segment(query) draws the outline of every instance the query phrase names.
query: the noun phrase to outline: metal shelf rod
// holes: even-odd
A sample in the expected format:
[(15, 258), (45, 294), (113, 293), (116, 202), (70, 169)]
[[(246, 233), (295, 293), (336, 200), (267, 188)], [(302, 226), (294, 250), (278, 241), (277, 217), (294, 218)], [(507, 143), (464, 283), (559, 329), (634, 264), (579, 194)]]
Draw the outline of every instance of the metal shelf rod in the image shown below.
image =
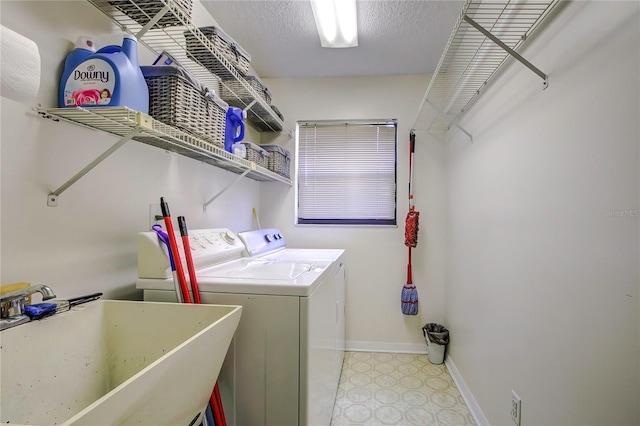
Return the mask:
[(543, 79), (543, 89), (546, 89), (548, 86), (548, 76), (543, 72), (532, 64), (519, 54), (505, 44), (491, 33), (481, 26), (471, 18), (467, 15), (464, 15), (464, 20), (475, 28), (488, 38), (499, 46), (503, 49), (510, 55), (520, 62), (532, 71)]
[(203, 208), (203, 212), (206, 212), (206, 207), (210, 204), (216, 199), (237, 183), (248, 174), (251, 170), (252, 169), (247, 169), (232, 182), (225, 187), (221, 190), (215, 195), (206, 202), (204, 203)]
[(51, 207), (57, 207), (58, 197), (66, 190), (83, 177), (90, 171), (136, 135), (140, 132), (140, 125), (137, 125), (131, 132), (123, 137), (104, 152), (61, 186), (54, 191), (48, 194), (47, 199), (47, 205)]
[(430, 105), (446, 119), (449, 123), (457, 128), (461, 131), (468, 136), (470, 142), (473, 142), (473, 137), (471, 133), (470, 133), (465, 129), (457, 123), (455, 119), (453, 120), (448, 117), (444, 111), (443, 111), (437, 106), (429, 100), (425, 99), (426, 103)]

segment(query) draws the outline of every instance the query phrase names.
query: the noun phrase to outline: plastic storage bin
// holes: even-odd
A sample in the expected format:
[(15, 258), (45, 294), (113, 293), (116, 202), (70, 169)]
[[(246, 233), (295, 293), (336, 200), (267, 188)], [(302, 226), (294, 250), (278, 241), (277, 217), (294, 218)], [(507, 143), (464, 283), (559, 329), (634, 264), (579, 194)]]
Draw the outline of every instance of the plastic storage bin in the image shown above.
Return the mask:
[[(164, 3), (159, 0), (112, 0), (108, 2), (142, 26), (146, 25), (159, 11), (165, 7)], [(183, 25), (180, 19), (171, 11), (167, 11), (154, 26), (154, 28), (162, 27), (177, 26)], [(177, 7), (178, 14), (184, 14), (183, 19), (190, 20), (192, 8), (192, 0), (174, 0), (173, 2)]]
[(290, 178), (290, 154), (288, 150), (281, 146), (273, 144), (275, 145), (261, 145), (261, 147), (269, 153), (268, 168), (269, 170), (274, 172), (287, 178)]
[(427, 344), (429, 361), (433, 364), (442, 364), (444, 360), (446, 348), (449, 342), (449, 332), (443, 325), (435, 323), (427, 323), (422, 329)]
[(243, 141), (238, 143), (240, 143), (244, 145), (246, 149), (246, 160), (251, 161), (264, 168), (268, 168), (269, 154), (268, 152), (259, 146), (251, 142), (247, 141)]
[(183, 69), (173, 66), (142, 66), (142, 71), (149, 90), (149, 114), (155, 119), (184, 131), (224, 149), (224, 138), (227, 104), (201, 84), (191, 75)]
[[(217, 51), (237, 70), (240, 75), (245, 76), (249, 69), (251, 58), (250, 54), (247, 52), (229, 36), (220, 29), (214, 26), (199, 27), (199, 30), (214, 46)], [(234, 77), (225, 65), (206, 47), (202, 43), (190, 30), (184, 32), (188, 53), (199, 63), (213, 73), (224, 79), (234, 79)]]

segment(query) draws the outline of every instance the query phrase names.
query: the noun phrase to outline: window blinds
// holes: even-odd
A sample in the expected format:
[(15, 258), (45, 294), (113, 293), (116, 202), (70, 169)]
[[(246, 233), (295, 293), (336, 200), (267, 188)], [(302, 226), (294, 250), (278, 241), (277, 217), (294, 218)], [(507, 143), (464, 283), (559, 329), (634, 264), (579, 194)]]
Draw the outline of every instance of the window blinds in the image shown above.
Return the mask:
[(297, 162), (297, 213), (298, 223), (333, 224), (373, 224), (396, 225), (396, 143), (397, 125), (393, 120), (368, 122), (299, 122), (297, 132), (298, 137)]

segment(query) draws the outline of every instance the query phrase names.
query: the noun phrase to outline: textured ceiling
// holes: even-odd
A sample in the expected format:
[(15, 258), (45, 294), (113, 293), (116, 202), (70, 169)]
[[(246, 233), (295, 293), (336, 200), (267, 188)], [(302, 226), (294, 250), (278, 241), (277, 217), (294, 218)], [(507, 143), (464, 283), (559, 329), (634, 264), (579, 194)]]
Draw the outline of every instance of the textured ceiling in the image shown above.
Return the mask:
[(460, 0), (357, 0), (359, 47), (340, 49), (321, 48), (309, 0), (201, 0), (221, 28), (251, 54), (253, 67), (261, 77), (298, 77), (410, 74), (432, 74), (435, 69), (464, 3)]

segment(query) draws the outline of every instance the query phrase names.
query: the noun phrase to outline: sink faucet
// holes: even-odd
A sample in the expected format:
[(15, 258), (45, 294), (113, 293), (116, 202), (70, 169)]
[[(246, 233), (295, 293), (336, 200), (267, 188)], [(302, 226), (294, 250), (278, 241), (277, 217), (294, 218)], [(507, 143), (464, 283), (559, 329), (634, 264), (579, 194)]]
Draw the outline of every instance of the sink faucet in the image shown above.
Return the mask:
[(37, 292), (41, 293), (43, 301), (55, 298), (56, 296), (50, 287), (43, 285), (34, 285), (36, 286), (31, 286), (24, 289), (14, 291), (0, 296), (0, 318), (9, 318), (25, 314), (24, 313), (24, 307), (28, 299), (28, 296)]

